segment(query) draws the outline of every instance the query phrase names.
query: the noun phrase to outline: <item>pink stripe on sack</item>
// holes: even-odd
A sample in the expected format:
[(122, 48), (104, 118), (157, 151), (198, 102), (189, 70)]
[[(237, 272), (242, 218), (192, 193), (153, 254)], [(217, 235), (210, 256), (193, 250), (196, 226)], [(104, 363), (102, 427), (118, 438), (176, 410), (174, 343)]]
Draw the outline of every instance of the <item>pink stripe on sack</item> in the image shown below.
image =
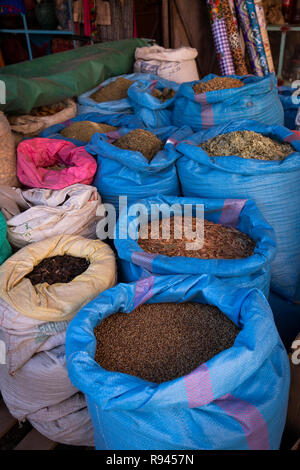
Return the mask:
[(176, 147), (178, 144), (179, 143), (176, 139), (172, 138), (168, 138), (168, 141), (167, 139), (166, 144), (170, 143)]
[(61, 124), (66, 127), (67, 127), (71, 125), (72, 124), (72, 120), (71, 121), (70, 119), (65, 121)]
[(148, 253), (142, 252), (133, 252), (131, 256), (131, 260), (133, 264), (140, 266), (149, 271), (152, 271), (152, 265), (153, 259), (157, 258), (157, 254)]
[(247, 199), (225, 199), (221, 215), (219, 220), (219, 224), (232, 227), (237, 228), (239, 221), (240, 214), (245, 205), (247, 201)]
[(134, 299), (134, 308), (136, 308), (141, 304), (145, 303), (148, 300), (154, 295), (153, 290), (154, 280), (154, 276), (150, 276), (150, 277), (143, 278), (136, 282), (135, 294)]
[(203, 94), (195, 95), (195, 100), (201, 104), (201, 115), (202, 127), (204, 128), (208, 128), (214, 125), (213, 110), (212, 105), (207, 102), (207, 94), (205, 93), (201, 93)]
[(286, 142), (290, 142), (289, 143), (291, 142), (300, 140), (300, 136), (294, 133), (291, 134), (284, 138), (285, 143)]
[(120, 133), (117, 131), (109, 131), (111, 132), (107, 132), (106, 135), (109, 143), (111, 143), (118, 139), (119, 137), (120, 139)]
[(203, 364), (189, 374), (184, 377), (184, 381), (188, 400), (188, 404), (189, 408), (197, 408), (208, 404), (213, 401), (213, 391), (208, 368), (206, 364)]
[(229, 416), (239, 422), (245, 434), (249, 450), (270, 450), (269, 434), (266, 422), (265, 420), (259, 411), (253, 404), (239, 399), (229, 394), (227, 394), (213, 402), (218, 406)]
[(150, 87), (150, 91), (153, 92), (157, 85), (158, 84), (158, 80), (152, 80), (151, 83)]

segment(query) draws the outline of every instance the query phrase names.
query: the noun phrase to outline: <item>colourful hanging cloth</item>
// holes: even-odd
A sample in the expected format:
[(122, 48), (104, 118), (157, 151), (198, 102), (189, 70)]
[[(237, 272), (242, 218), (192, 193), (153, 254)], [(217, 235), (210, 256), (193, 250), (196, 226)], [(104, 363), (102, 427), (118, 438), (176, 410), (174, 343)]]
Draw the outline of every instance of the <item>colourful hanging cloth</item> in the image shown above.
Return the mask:
[(269, 38), (267, 30), (265, 17), (263, 5), (262, 0), (254, 0), (255, 4), (255, 7), (261, 35), (263, 43), (267, 61), (269, 70), (271, 73), (275, 73), (275, 70), (270, 45)]
[(0, 0), (0, 14), (15, 14), (26, 13), (26, 9), (25, 5), (24, 0)]
[(219, 65), (220, 69), (222, 75), (231, 75), (235, 74), (235, 71), (232, 57), (227, 33), (225, 20), (222, 11), (220, 0), (207, 0), (207, 3), (212, 30), (213, 37)]
[(260, 62), (260, 58), (257, 50), (254, 38), (253, 38), (249, 15), (245, 0), (235, 0), (236, 7), (237, 11), (237, 14), (242, 31), (245, 43), (246, 48), (249, 58), (252, 70), (255, 75), (262, 76), (264, 75)]
[(266, 56), (264, 48), (263, 42), (257, 17), (256, 12), (254, 0), (245, 0), (249, 16), (251, 28), (252, 36), (254, 40), (259, 57), (259, 61), (261, 65), (264, 76), (265, 75), (269, 74), (269, 70)]
[(226, 26), (228, 38), (236, 75), (248, 75), (244, 54), (241, 47), (239, 32), (233, 17), (231, 9), (228, 0), (221, 0), (222, 8)]

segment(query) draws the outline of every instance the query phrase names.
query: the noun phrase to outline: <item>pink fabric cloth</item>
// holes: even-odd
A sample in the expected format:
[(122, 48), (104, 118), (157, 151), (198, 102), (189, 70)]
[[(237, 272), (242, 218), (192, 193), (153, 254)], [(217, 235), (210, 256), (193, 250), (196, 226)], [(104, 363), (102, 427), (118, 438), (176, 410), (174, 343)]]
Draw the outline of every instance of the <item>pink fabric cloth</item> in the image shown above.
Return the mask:
[[(77, 147), (72, 143), (62, 140), (57, 140), (45, 138), (34, 138), (20, 143), (17, 152), (17, 175), (21, 183), (29, 187), (48, 189), (62, 189), (68, 186), (78, 183), (87, 184), (91, 184), (97, 169), (97, 164), (95, 159), (86, 151), (84, 147)], [(67, 167), (60, 170), (54, 170), (49, 167), (61, 164)]]

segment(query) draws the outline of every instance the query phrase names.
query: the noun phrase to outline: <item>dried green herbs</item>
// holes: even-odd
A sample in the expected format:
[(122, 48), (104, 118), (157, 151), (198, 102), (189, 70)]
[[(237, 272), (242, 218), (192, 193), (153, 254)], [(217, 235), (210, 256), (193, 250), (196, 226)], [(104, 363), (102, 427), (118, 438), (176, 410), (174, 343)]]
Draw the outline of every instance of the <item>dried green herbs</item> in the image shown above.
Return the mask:
[[(195, 238), (190, 238), (185, 236), (184, 231), (183, 220), (179, 219), (179, 223), (182, 224), (182, 238), (176, 239), (175, 232), (178, 228), (176, 217), (170, 217), (170, 236), (168, 239), (162, 238), (163, 232), (163, 225), (167, 222), (163, 218), (159, 223), (157, 230), (151, 230), (151, 223), (140, 228), (140, 237), (138, 241), (139, 246), (146, 252), (170, 256), (180, 256), (204, 259), (240, 259), (248, 257), (253, 254), (255, 247), (255, 242), (247, 235), (234, 228), (228, 227), (205, 220), (204, 221), (204, 243), (202, 248), (198, 249), (187, 249), (187, 243), (195, 242)], [(193, 217), (190, 222), (193, 231), (196, 233), (196, 223), (197, 219)]]
[(194, 93), (197, 94), (203, 93), (211, 91), (227, 89), (235, 88), (239, 88), (243, 86), (244, 86), (244, 84), (241, 80), (233, 78), (227, 77), (216, 77), (206, 82), (200, 82), (196, 83), (193, 87)]
[(60, 133), (63, 137), (80, 140), (85, 142), (89, 142), (94, 134), (97, 132), (101, 133), (105, 133), (117, 130), (117, 128), (103, 123), (97, 123), (89, 121), (77, 121), (79, 122), (74, 122), (68, 126), (63, 129)]
[(288, 143), (282, 143), (258, 133), (251, 131), (238, 131), (220, 135), (219, 135), (201, 144), (200, 147), (204, 150), (211, 156), (230, 156), (235, 155), (247, 159), (272, 160), (281, 160), (285, 158), (294, 151), (293, 147)]
[(93, 93), (90, 97), (93, 100), (99, 103), (101, 103), (109, 101), (113, 101), (122, 99), (127, 98), (128, 89), (134, 82), (123, 77), (119, 77), (119, 78)]
[(114, 141), (114, 145), (122, 149), (141, 152), (149, 161), (163, 148), (163, 143), (156, 135), (149, 131), (141, 129), (131, 130), (130, 132)]
[(159, 304), (144, 304), (128, 314), (117, 313), (105, 319), (94, 330), (97, 342), (95, 360), (106, 370), (126, 373), (153, 382), (159, 383), (169, 381), (185, 375), (191, 372), (196, 368), (224, 350), (232, 347), (239, 330), (236, 325), (215, 306), (193, 303), (163, 303)]

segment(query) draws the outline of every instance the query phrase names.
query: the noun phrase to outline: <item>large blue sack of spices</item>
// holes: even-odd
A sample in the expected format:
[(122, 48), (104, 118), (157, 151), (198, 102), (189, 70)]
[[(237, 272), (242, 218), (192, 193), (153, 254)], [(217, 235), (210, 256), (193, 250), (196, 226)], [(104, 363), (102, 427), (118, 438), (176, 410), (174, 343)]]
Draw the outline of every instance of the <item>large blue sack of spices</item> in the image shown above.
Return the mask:
[[(94, 112), (89, 112), (91, 113), (81, 114), (72, 119), (65, 121), (62, 123), (56, 124), (48, 128), (41, 131), (38, 137), (43, 137), (55, 139), (60, 139), (68, 141), (73, 143), (78, 146), (83, 146), (87, 144), (87, 142), (77, 139), (70, 138), (62, 136), (60, 133), (62, 130), (68, 127), (73, 123), (84, 121), (89, 121), (91, 122), (105, 124), (120, 128), (124, 128), (123, 127), (131, 129), (140, 128), (144, 126), (140, 119), (135, 116), (131, 114), (102, 114)], [(113, 137), (115, 130), (108, 133)]]
[[(227, 285), (209, 275), (197, 276), (151, 276), (130, 284), (120, 284), (106, 291), (79, 311), (70, 324), (66, 335), (66, 354), (69, 377), (74, 385), (85, 394), (94, 429), (96, 448), (102, 450), (239, 450), (278, 449), (285, 423), (289, 389), (289, 365), (288, 358), (275, 326), (271, 309), (262, 293), (256, 289), (229, 289)], [(144, 302), (151, 303), (174, 302), (197, 302), (215, 305), (239, 327), (240, 331), (232, 347), (220, 353), (188, 374), (177, 379), (159, 384), (143, 380), (135, 376), (105, 370), (95, 362), (96, 341), (93, 330), (105, 318), (117, 312), (128, 314)]]
[(300, 99), (296, 92), (298, 91), (290, 87), (282, 86), (278, 87), (279, 95), (280, 100), (283, 106), (284, 112), (284, 126), (292, 130), (296, 130), (296, 118), (298, 110), (300, 106)]
[(134, 81), (141, 80), (154, 80), (158, 78), (156, 75), (139, 73), (133, 73), (131, 74), (123, 75), (111, 77), (100, 84), (96, 87), (84, 93), (78, 97), (78, 114), (85, 114), (91, 112), (95, 112), (103, 114), (124, 113), (126, 114), (133, 113), (133, 108), (131, 103), (128, 97), (119, 100), (115, 100), (99, 103), (91, 98), (89, 97), (102, 88), (103, 88), (112, 82), (121, 77)]
[(175, 100), (175, 96), (163, 101), (151, 94), (155, 89), (162, 91), (166, 88), (173, 90), (177, 92), (180, 85), (174, 82), (159, 78), (157, 79), (136, 81), (128, 90), (128, 94), (134, 110), (135, 115), (140, 118), (144, 125), (149, 128), (156, 128), (168, 126), (172, 124), (172, 112)]
[[(300, 140), (294, 133), (282, 126), (265, 126), (256, 122), (245, 120), (220, 126), (195, 134), (189, 138), (189, 142), (181, 142), (176, 149), (183, 155), (177, 163), (178, 173), (183, 193), (187, 197), (231, 198), (252, 199), (267, 221), (274, 228), (277, 245), (277, 252), (271, 268), (271, 289), (285, 298), (292, 301), (299, 300), (300, 265)], [(282, 142), (290, 143), (295, 151), (283, 160), (271, 161), (264, 161), (256, 159), (246, 159), (235, 156), (210, 158), (206, 152), (198, 146), (203, 142), (221, 134), (244, 130), (254, 131)]]
[[(229, 76), (241, 80), (245, 85), (239, 88), (210, 91), (205, 93), (195, 94), (193, 87), (198, 81), (189, 82), (181, 84), (175, 100), (173, 115), (173, 124), (179, 126), (184, 124), (190, 126), (194, 131), (205, 129), (232, 121), (239, 121), (242, 119), (249, 119), (258, 121), (267, 125), (284, 124), (284, 117), (283, 108), (278, 95), (277, 82), (274, 74), (263, 77), (251, 76)], [(210, 74), (201, 80), (201, 82), (206, 82), (216, 77), (214, 74)]]
[[(108, 203), (113, 205), (118, 213), (119, 207), (119, 196), (127, 196), (127, 203), (130, 204), (139, 199), (159, 194), (174, 195), (180, 195), (180, 190), (175, 163), (179, 155), (175, 147), (176, 142), (180, 141), (189, 136), (192, 132), (190, 128), (186, 126), (178, 129), (173, 126), (170, 126), (158, 129), (152, 129), (151, 132), (164, 142), (164, 148), (157, 153), (150, 162), (140, 152), (121, 149), (115, 146), (110, 138), (102, 134), (95, 134), (86, 148), (86, 150), (97, 158), (98, 167), (94, 182), (101, 196), (104, 203)], [(131, 130), (122, 129), (122, 136)]]
[[(276, 246), (274, 230), (268, 225), (253, 201), (234, 199), (211, 199), (189, 198), (170, 196), (159, 196), (139, 201), (135, 209), (132, 205), (128, 210), (122, 211), (116, 226), (114, 243), (119, 259), (119, 266), (121, 278), (124, 282), (136, 281), (142, 277), (153, 274), (157, 275), (188, 274), (199, 275), (203, 273), (211, 274), (236, 287), (259, 288), (268, 298), (270, 283), (270, 277), (271, 261), (275, 258)], [(197, 217), (197, 206), (202, 209), (200, 205), (204, 206), (204, 219), (219, 224), (236, 229), (250, 236), (255, 243), (255, 248), (252, 255), (243, 259), (201, 259), (194, 257), (169, 256), (152, 253), (146, 253), (137, 242), (140, 230), (141, 210), (146, 224), (151, 221), (158, 220), (172, 216), (183, 218), (185, 213), (184, 207), (192, 207), (191, 216)], [(202, 217), (202, 213), (198, 215)], [(184, 233), (184, 237), (188, 239)]]

